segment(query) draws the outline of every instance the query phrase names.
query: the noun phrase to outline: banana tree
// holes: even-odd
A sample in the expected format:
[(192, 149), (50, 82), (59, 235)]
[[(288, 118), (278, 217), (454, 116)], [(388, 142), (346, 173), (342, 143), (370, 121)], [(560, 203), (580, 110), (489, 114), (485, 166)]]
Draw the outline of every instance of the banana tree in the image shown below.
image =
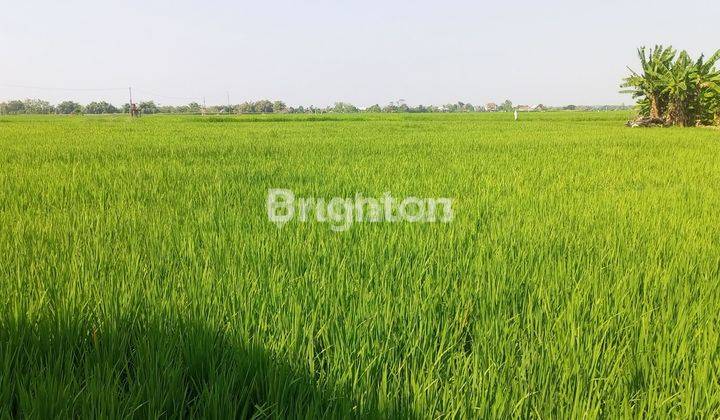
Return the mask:
[(638, 54), (641, 64), (641, 72), (637, 72), (628, 67), (631, 73), (629, 77), (625, 78), (621, 87), (626, 89), (621, 93), (631, 93), (634, 98), (638, 99), (641, 107), (641, 113), (648, 115), (652, 118), (659, 119), (663, 118), (668, 105), (668, 95), (665, 93), (666, 87), (663, 83), (665, 74), (671, 66), (677, 52), (671, 47), (665, 47), (660, 45), (655, 47), (648, 53), (645, 47), (638, 48)]
[(714, 125), (720, 126), (720, 80), (714, 84), (713, 89), (708, 91), (707, 95), (708, 99), (708, 108), (712, 117)]
[(706, 61), (702, 55), (696, 63), (692, 79), (695, 89), (696, 103), (693, 104), (697, 122), (701, 124), (708, 124), (720, 121), (720, 72), (715, 66), (720, 59), (720, 51), (718, 51)]
[(692, 105), (696, 99), (695, 96), (694, 81), (696, 77), (696, 69), (694, 64), (687, 53), (684, 51), (679, 54), (677, 59), (661, 74), (660, 82), (664, 87), (662, 93), (667, 96), (669, 101), (668, 110), (668, 120), (672, 125), (683, 126), (693, 125), (692, 110)]

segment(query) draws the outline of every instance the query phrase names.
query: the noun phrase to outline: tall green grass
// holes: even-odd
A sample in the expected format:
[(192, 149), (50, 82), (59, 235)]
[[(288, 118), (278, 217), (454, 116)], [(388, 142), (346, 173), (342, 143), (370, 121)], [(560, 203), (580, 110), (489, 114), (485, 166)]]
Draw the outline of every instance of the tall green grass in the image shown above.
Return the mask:
[[(419, 417), (719, 417), (720, 409), (720, 132), (703, 129), (626, 129), (623, 113), (525, 113), (517, 124), (506, 114), (200, 118), (18, 117), (0, 118), (0, 417)], [(355, 224), (348, 232), (335, 233), (325, 224), (289, 222), (281, 231), (266, 218), (265, 199), (268, 188), (288, 188), (303, 196), (410, 196), (455, 198), (455, 220), (449, 224)]]

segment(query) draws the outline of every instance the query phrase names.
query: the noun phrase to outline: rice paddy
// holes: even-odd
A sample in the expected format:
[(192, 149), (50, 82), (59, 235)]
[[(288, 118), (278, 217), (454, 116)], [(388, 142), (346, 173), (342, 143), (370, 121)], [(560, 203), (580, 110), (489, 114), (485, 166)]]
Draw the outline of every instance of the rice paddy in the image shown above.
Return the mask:
[[(627, 113), (525, 113), (517, 123), (506, 113), (190, 117), (1, 117), (0, 127), (0, 418), (103, 417), (366, 418), (515, 418), (720, 417), (720, 132), (708, 129), (627, 129)], [(452, 223), (358, 223), (339, 233), (320, 223), (287, 223), (281, 229), (267, 219), (266, 195), (274, 187), (313, 197), (404, 196), (453, 198)]]

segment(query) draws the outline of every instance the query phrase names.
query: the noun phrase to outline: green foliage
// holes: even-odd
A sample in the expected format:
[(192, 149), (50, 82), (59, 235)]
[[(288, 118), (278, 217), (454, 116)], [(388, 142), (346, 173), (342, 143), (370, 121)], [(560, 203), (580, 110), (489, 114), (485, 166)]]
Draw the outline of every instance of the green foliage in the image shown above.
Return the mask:
[[(469, 103), (458, 102), (455, 104), (447, 104), (442, 108), (446, 112), (475, 112), (475, 107)], [(512, 107), (512, 103), (510, 106)]]
[(59, 114), (66, 114), (64, 115), (73, 114), (77, 114), (82, 113), (83, 109), (82, 105), (78, 103), (71, 101), (63, 101), (56, 106), (56, 112)]
[[(265, 115), (209, 117), (0, 117), (0, 418), (620, 418), (720, 418), (720, 292), (720, 189), (720, 154), (715, 130), (625, 130), (620, 123), (628, 113), (529, 113), (517, 124), (504, 113)], [(264, 204), (268, 188), (287, 187), (304, 196), (382, 196), (455, 197), (455, 220), (449, 224), (358, 224), (340, 235), (321, 224), (290, 222), (281, 230), (267, 220)]]
[(276, 113), (283, 113), (287, 111), (287, 107), (285, 103), (281, 101), (274, 101), (272, 104), (272, 108), (271, 112)]
[[(320, 108), (313, 106), (306, 107), (302, 106), (293, 107), (287, 105), (282, 101), (261, 100), (254, 102), (246, 102), (236, 105), (211, 105), (204, 108), (200, 104), (193, 102), (187, 105), (158, 105), (151, 101), (139, 103), (138, 107), (143, 114), (254, 114), (319, 114), (328, 113), (349, 114), (361, 112), (376, 113), (445, 113), (513, 111), (513, 104), (509, 100), (504, 102), (500, 108), (492, 102), (484, 106), (476, 106), (469, 103), (460, 102), (448, 104), (442, 106), (426, 105), (421, 105), (410, 106), (403, 101), (391, 102), (387, 106), (372, 105), (363, 110), (350, 103), (340, 102), (328, 107)], [(99, 114), (130, 113), (130, 103), (125, 103), (119, 108), (104, 101), (93, 101), (85, 107), (72, 101), (63, 101), (55, 108), (46, 101), (32, 100), (12, 101), (0, 103), (0, 115), (31, 114), (45, 114), (55, 112), (59, 114), (78, 114), (84, 112), (91, 114)], [(627, 107), (614, 105), (598, 106), (573, 106), (554, 108), (555, 110), (570, 109), (603, 111), (624, 109)], [(549, 110), (541, 105), (533, 110), (540, 111)]]
[(411, 111), (411, 108), (403, 101), (399, 101), (397, 102), (391, 102), (382, 109), (383, 112), (388, 113), (407, 113)]
[(720, 71), (715, 67), (720, 59), (720, 50), (706, 60), (701, 56), (695, 66), (697, 71), (693, 73), (693, 83), (696, 87), (696, 95), (698, 107), (695, 111), (699, 119), (703, 124), (720, 123), (717, 118), (720, 117)]
[(683, 126), (710, 124), (720, 112), (720, 104), (717, 98), (720, 81), (720, 74), (715, 66), (720, 58), (720, 50), (706, 61), (704, 55), (694, 62), (686, 51), (678, 53), (671, 47), (656, 46), (649, 54), (644, 46), (637, 51), (642, 69), (640, 73), (630, 69), (631, 75), (624, 79), (622, 92), (631, 93), (637, 101), (641, 115), (664, 120), (669, 124)]
[(6, 102), (0, 103), (0, 114), (8, 115), (29, 114), (51, 114), (55, 112), (55, 108), (47, 101), (36, 99), (27, 99), (22, 101), (18, 100), (13, 100)]
[(193, 102), (188, 105), (188, 111), (191, 113), (200, 113), (202, 110), (202, 108), (199, 103)]
[(641, 65), (641, 74), (630, 69), (631, 75), (625, 79), (621, 87), (625, 89), (623, 92), (628, 93), (632, 93), (634, 98), (639, 99), (641, 111), (652, 118), (661, 118), (666, 112), (668, 106), (669, 100), (663, 92), (664, 87), (660, 80), (672, 64), (677, 52), (671, 47), (655, 46), (649, 53), (645, 47), (638, 48), (638, 55)]
[(499, 110), (503, 112), (512, 112), (514, 109), (513, 103), (509, 100), (505, 100), (499, 107)]
[(146, 101), (144, 102), (140, 102), (137, 106), (137, 107), (141, 114), (155, 114), (160, 112), (159, 108), (158, 107), (154, 102), (155, 101)]
[(338, 113), (355, 113), (359, 112), (359, 109), (353, 105), (348, 103), (340, 102), (336, 102), (332, 108), (331, 107), (331, 112)]
[(92, 102), (84, 107), (84, 112), (88, 114), (114, 114), (120, 111), (116, 107), (109, 103), (104, 101), (98, 102)]
[(2, 104), (2, 113), (5, 114), (12, 115), (21, 114), (25, 113), (25, 105), (22, 101), (18, 100), (12, 100)]
[(268, 100), (260, 100), (254, 103), (254, 111), (257, 113), (272, 113), (273, 111), (273, 102), (272, 102)]
[(24, 108), (26, 113), (31, 114), (51, 114), (55, 113), (55, 108), (48, 102), (43, 100), (35, 99), (26, 99), (24, 102)]

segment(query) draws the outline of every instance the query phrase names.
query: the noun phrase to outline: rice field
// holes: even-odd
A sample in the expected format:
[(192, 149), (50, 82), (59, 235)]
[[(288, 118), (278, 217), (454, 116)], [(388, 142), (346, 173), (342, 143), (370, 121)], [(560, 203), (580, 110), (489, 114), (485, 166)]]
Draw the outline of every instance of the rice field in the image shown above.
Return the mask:
[[(720, 131), (709, 129), (627, 129), (627, 113), (526, 113), (515, 123), (510, 114), (452, 114), (183, 117), (0, 117), (0, 418), (189, 418), (607, 418), (720, 417)], [(268, 220), (265, 197), (272, 187), (316, 197), (383, 196), (452, 197), (455, 217), (451, 223), (360, 223), (336, 233), (327, 224), (290, 222), (280, 229)]]

